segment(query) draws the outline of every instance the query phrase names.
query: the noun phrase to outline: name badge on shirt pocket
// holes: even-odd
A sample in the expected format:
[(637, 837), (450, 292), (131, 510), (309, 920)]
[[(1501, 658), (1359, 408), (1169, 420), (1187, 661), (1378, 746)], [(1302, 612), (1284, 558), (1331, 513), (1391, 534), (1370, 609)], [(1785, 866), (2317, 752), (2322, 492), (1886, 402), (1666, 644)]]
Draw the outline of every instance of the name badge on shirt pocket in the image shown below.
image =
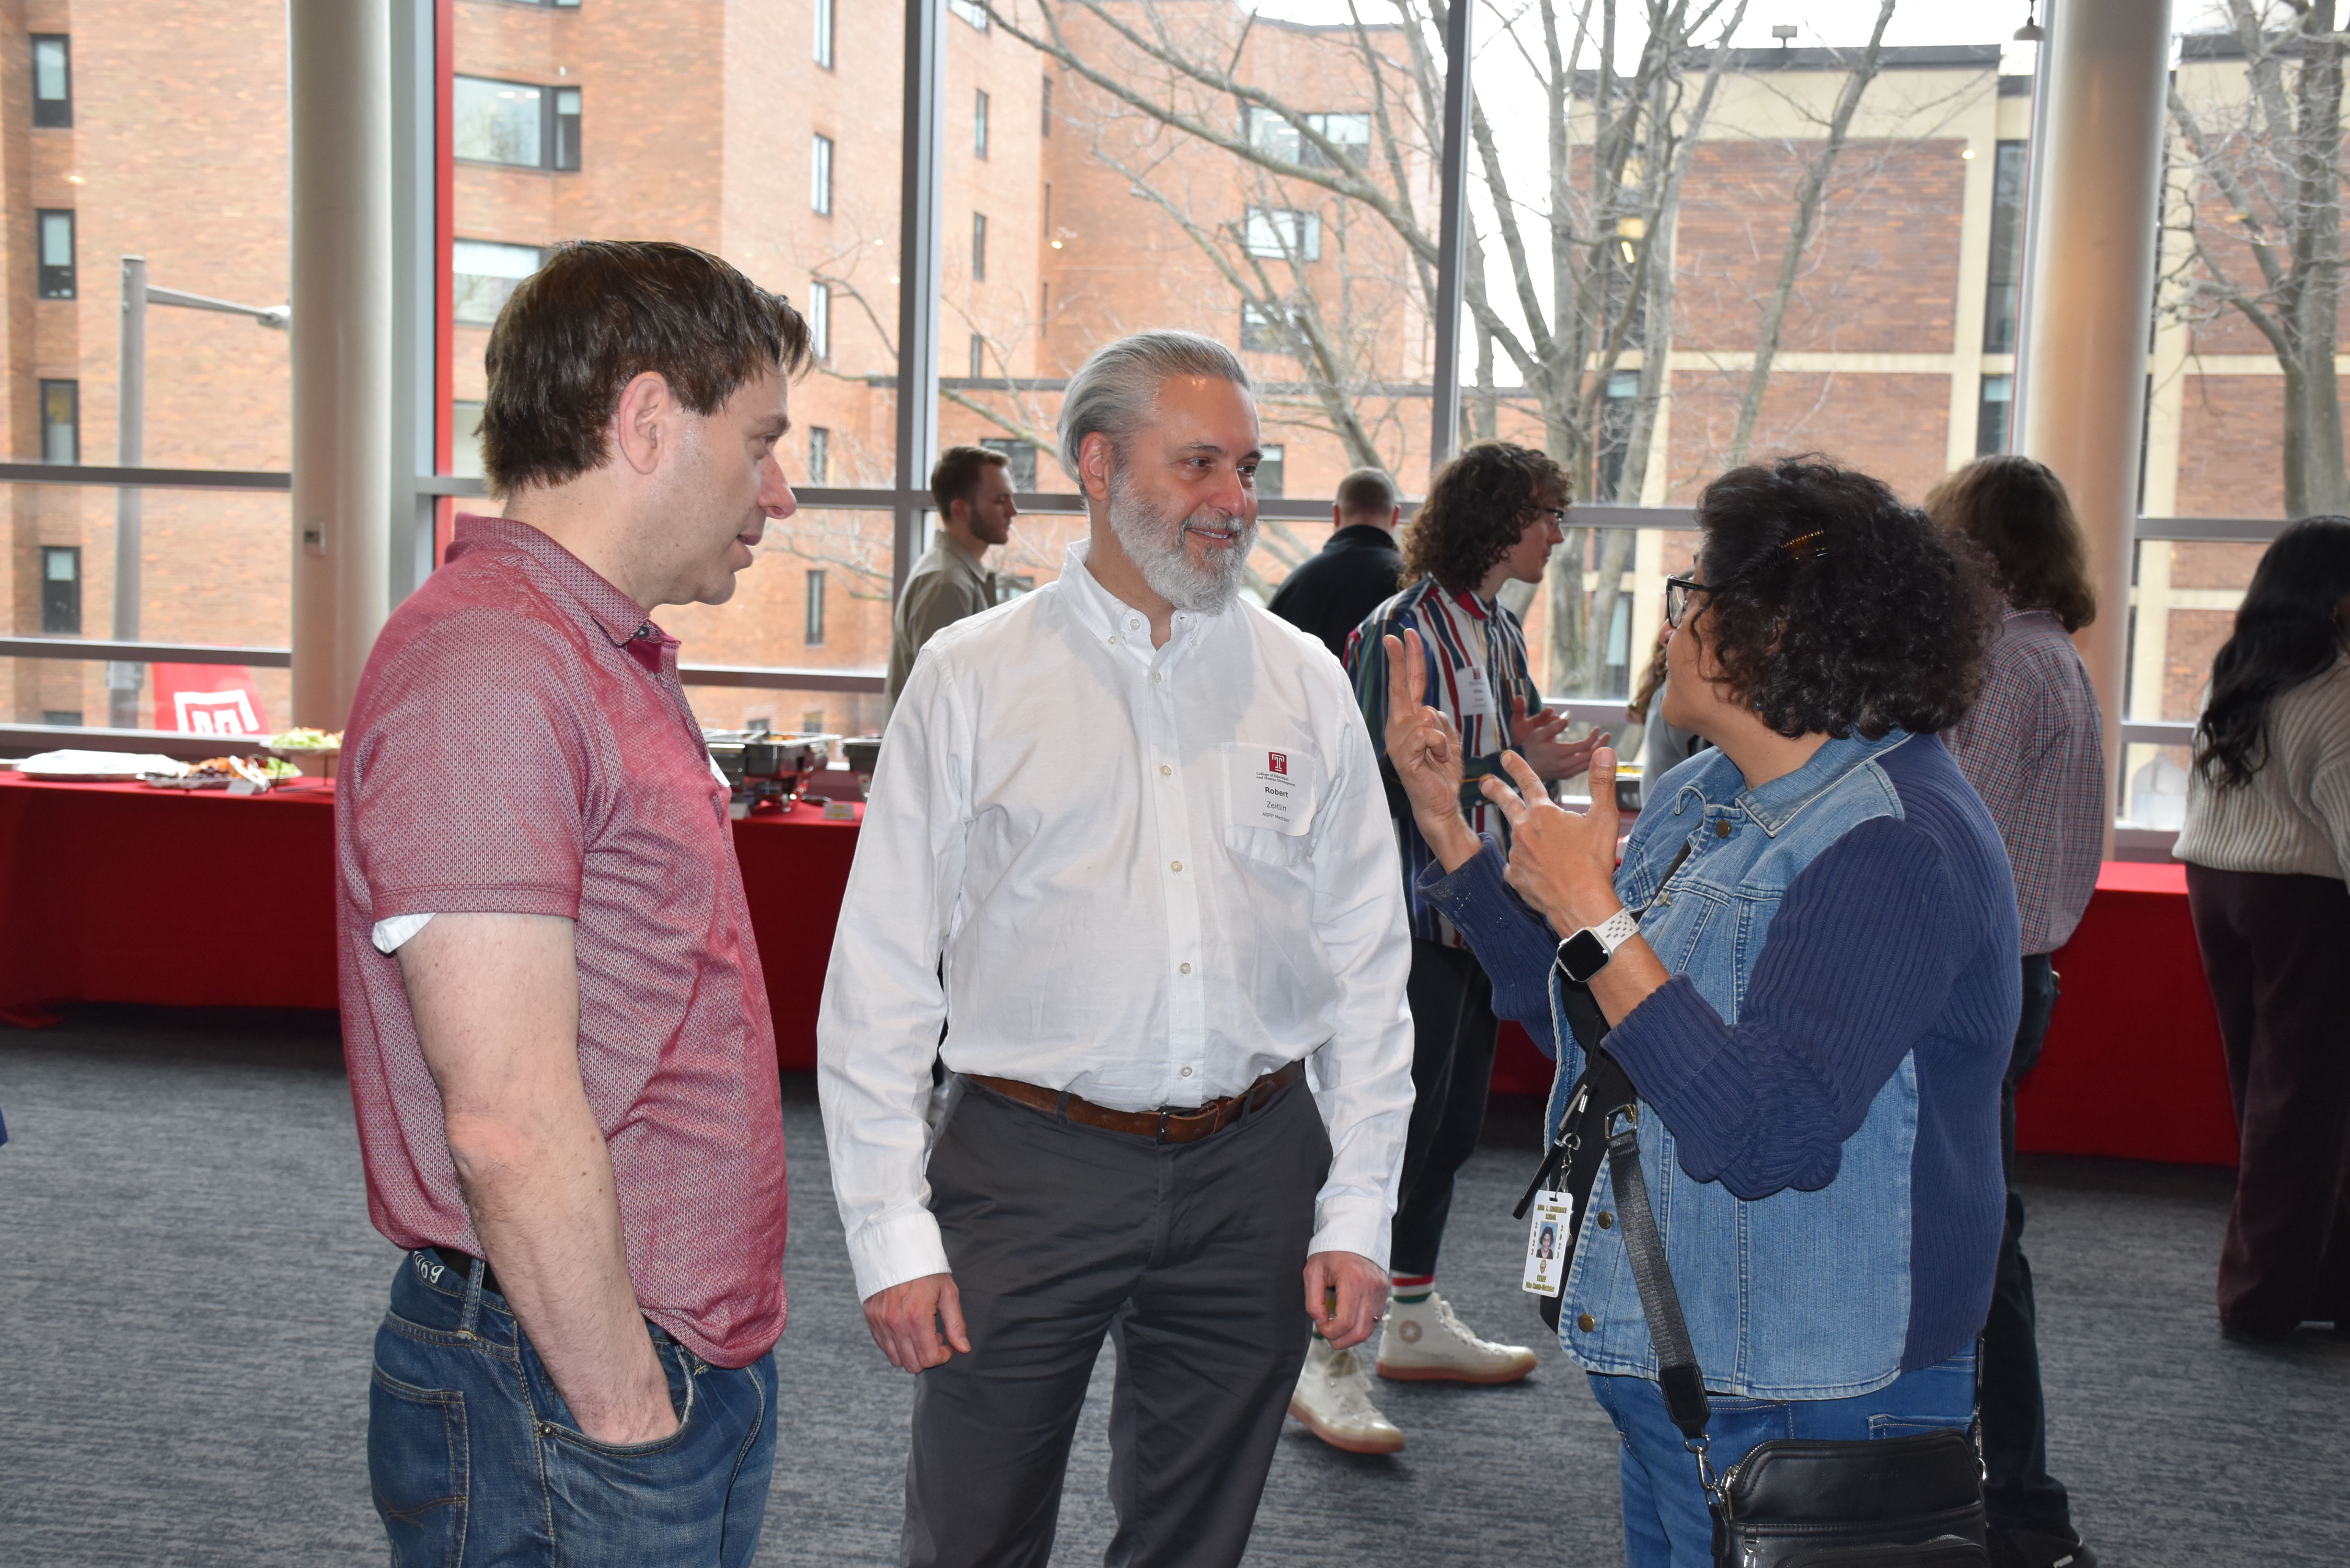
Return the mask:
[(1303, 749), (1269, 743), (1233, 741), (1223, 745), (1227, 785), (1233, 825), (1265, 829), (1288, 836), (1303, 836), (1310, 830), (1318, 801), (1320, 770), (1316, 760)]
[(1471, 665), (1453, 670), (1461, 717), (1492, 717), (1498, 711), (1487, 670), (1482, 667)]

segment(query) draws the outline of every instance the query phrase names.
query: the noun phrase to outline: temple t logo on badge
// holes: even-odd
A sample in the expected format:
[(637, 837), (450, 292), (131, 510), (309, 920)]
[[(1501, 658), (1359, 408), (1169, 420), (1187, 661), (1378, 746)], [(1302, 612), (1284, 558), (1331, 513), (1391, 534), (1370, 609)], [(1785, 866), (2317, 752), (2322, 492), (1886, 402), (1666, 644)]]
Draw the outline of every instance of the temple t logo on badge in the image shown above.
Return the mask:
[(1278, 774), (1286, 775), (1288, 771), (1286, 755), (1280, 753), (1267, 753), (1269, 772)]

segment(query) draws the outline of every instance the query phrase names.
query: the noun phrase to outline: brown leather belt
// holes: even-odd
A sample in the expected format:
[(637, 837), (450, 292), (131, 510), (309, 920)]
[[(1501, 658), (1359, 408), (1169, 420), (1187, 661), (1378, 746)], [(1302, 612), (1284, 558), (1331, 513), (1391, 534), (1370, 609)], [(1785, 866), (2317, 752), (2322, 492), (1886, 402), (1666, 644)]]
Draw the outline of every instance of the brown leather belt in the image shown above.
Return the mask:
[(969, 1080), (1000, 1096), (1080, 1124), (1148, 1138), (1161, 1144), (1186, 1144), (1204, 1138), (1236, 1123), (1253, 1111), (1263, 1108), (1303, 1075), (1302, 1063), (1294, 1062), (1263, 1076), (1243, 1093), (1206, 1103), (1197, 1108), (1137, 1112), (1116, 1111), (1071, 1095), (1020, 1081), (973, 1074)]

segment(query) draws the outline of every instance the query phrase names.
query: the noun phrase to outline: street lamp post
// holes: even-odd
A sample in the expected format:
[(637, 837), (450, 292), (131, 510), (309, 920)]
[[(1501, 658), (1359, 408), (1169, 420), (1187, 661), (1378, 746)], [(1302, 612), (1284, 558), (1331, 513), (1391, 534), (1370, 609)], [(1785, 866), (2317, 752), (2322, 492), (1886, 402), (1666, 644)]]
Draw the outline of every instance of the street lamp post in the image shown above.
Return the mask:
[[(146, 309), (151, 304), (244, 315), (266, 329), (286, 330), (291, 317), (288, 306), (252, 306), (150, 286), (143, 256), (122, 257), (122, 313), (118, 387), (118, 465), (128, 468), (142, 467)], [(118, 489), (114, 540), (113, 639), (140, 640), (143, 540), (142, 490), (133, 485)], [(139, 697), (147, 671), (143, 663), (109, 661), (106, 664), (109, 726), (138, 729)]]

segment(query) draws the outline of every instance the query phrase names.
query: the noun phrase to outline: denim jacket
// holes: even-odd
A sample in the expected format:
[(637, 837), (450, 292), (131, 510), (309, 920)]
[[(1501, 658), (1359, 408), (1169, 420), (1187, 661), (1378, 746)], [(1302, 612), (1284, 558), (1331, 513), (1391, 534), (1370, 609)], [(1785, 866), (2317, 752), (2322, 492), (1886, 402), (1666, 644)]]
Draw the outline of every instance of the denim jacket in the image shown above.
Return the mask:
[[(1900, 1375), (1909, 1319), (1912, 1155), (1919, 1115), (1914, 1051), (1877, 1094), (1859, 1128), (1845, 1142), (1837, 1176), (1818, 1190), (1783, 1189), (1752, 1202), (1685, 1174), (1665, 1120), (1644, 1105), (1638, 1126), (1642, 1170), (1707, 1386), (1721, 1394), (1773, 1399), (1829, 1399), (1872, 1392)], [(1687, 976), (1725, 1023), (1735, 1024), (1780, 899), (1796, 876), (1839, 837), (1869, 819), (1902, 814), (1900, 797), (1877, 760), (1911, 739), (1898, 730), (1880, 740), (1834, 739), (1797, 772), (1748, 791), (1739, 769), (1720, 752), (1702, 753), (1666, 774), (1629, 837), (1615, 885), (1626, 907), (1642, 916), (1642, 934), (1669, 971)], [(1657, 1377), (1657, 1366), (1603, 1164), (1581, 1225), (1560, 1313), (1560, 1340), (1573, 1360), (1593, 1372)], [(1548, 1110), (1555, 1137), (1585, 1055), (1565, 1019), (1553, 974), (1552, 1010), (1559, 1067)]]

